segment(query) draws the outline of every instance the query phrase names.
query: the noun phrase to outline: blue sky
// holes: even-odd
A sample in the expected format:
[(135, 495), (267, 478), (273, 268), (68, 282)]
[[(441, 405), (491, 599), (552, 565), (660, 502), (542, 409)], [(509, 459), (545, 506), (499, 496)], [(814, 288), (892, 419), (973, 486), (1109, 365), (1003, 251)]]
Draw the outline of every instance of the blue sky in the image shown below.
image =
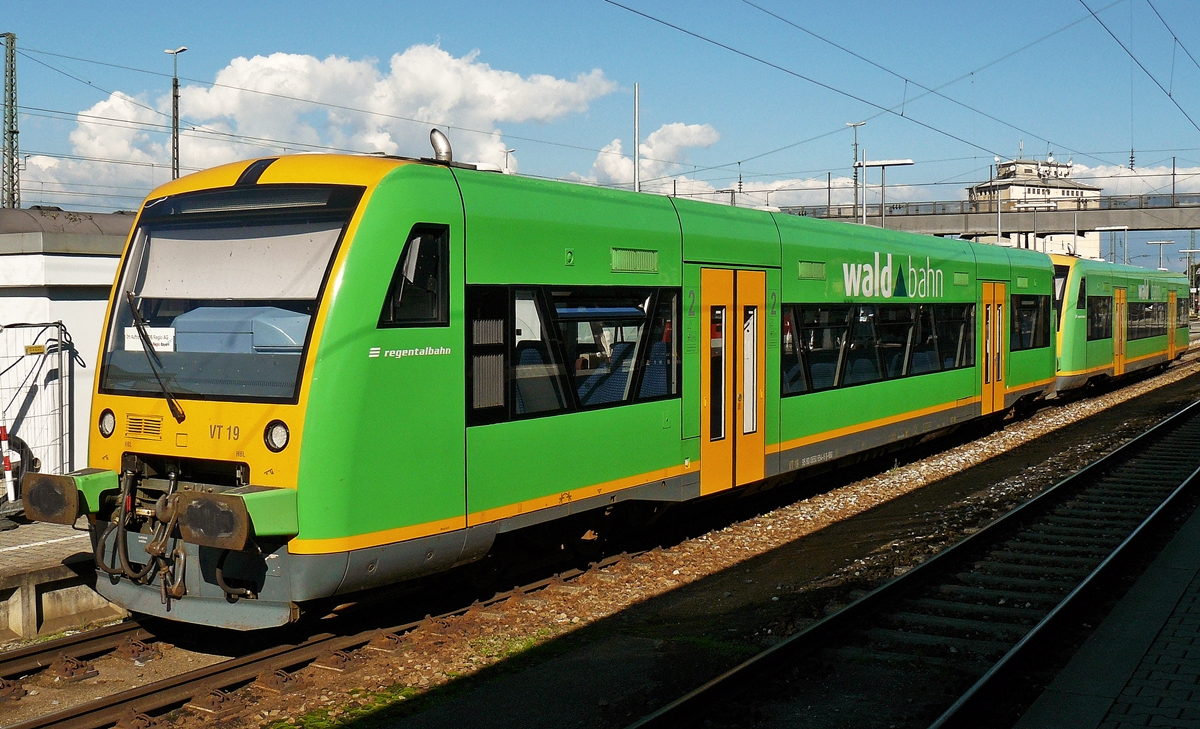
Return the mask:
[[(842, 95), (605, 2), (279, 3), (74, 3), (10, 0), (3, 20), (18, 37), (22, 151), (119, 158), (124, 149), (95, 130), (89, 146), (78, 144), (78, 112), (124, 113), (115, 108), (94, 109), (116, 90), (160, 111), (169, 108), (169, 78), (44, 55), (40, 50), (169, 74), (168, 46), (188, 45), (180, 60), (180, 76), (209, 83), (237, 57), (343, 58), (387, 76), (392, 57), (416, 46), (434, 46), (461, 67), (570, 81), (599, 70), (563, 111), (527, 118), (487, 112), (488, 98), (444, 107), (441, 122), (503, 133), (485, 150), (485, 136), (450, 129), (455, 146), (486, 160), (498, 149), (515, 148), (513, 163), (522, 173), (621, 184), (619, 171), (597, 168), (598, 151), (618, 139), (627, 154), (632, 136), (632, 88), (641, 83), (643, 139), (665, 125), (678, 125), (675, 142), (654, 148), (668, 164), (654, 175), (701, 192), (736, 184), (739, 160), (747, 188), (783, 187), (771, 203), (823, 198), (826, 174), (846, 178), (852, 158), (847, 122), (869, 119), (859, 138), (871, 158), (911, 157), (919, 164), (889, 173), (889, 199), (956, 199), (968, 183), (986, 178), (993, 156), (1014, 157), (1023, 138), (1026, 155), (1068, 157), (1089, 168), (1109, 192), (1160, 189), (1173, 155), (1183, 173), (1180, 189), (1200, 189), (1200, 133), (1183, 113), (1200, 123), (1200, 70), (1185, 51), (1200, 57), (1200, 12), (1183, 0), (1088, 0), (1088, 4), (1174, 97), (1183, 112), (1132, 61), (1078, 0), (1005, 3), (790, 3), (777, 0), (684, 2), (620, 0), (630, 7), (838, 89)], [(164, 172), (128, 165), (76, 160), (71, 171), (26, 170), (25, 201), (129, 208)], [(226, 110), (212, 98), (198, 123), (278, 140), (299, 127), (273, 129), (251, 109)], [(322, 145), (364, 145), (328, 123), (328, 107), (296, 112)], [(425, 155), (427, 125), (396, 122), (389, 129), (397, 154)], [(184, 135), (183, 164), (200, 167), (255, 150), (204, 147)], [(152, 128), (128, 155), (162, 165), (166, 136)], [(765, 9), (877, 63), (895, 76), (770, 16)], [(1127, 165), (1131, 144), (1143, 177), (1108, 178)], [(185, 80), (184, 119), (196, 119), (187, 91), (203, 85)], [(940, 91), (973, 110), (921, 91), (956, 80)], [(88, 179), (129, 198), (104, 198)], [(802, 185), (821, 186), (819, 193), (786, 193)], [(1178, 45), (1155, 14), (1155, 7), (1180, 40)], [(884, 112), (864, 101), (903, 111), (904, 117)], [(406, 71), (421, 74), (435, 59)], [(68, 113), (51, 120), (40, 109)], [(1046, 41), (1021, 48), (1065, 27)], [(781, 152), (761, 154), (808, 139)]]

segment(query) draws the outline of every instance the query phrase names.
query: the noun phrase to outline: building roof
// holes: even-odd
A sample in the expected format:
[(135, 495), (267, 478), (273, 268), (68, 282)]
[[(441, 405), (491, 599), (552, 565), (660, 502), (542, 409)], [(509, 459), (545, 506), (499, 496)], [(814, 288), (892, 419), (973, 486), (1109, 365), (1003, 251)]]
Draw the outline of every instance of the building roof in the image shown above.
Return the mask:
[(1045, 187), (1059, 189), (1074, 189), (1099, 192), (1102, 188), (1075, 181), (1068, 178), (1054, 177), (1028, 177), (1010, 177), (986, 181), (972, 186), (968, 189), (974, 191), (984, 191), (999, 188), (1003, 189), (1017, 185)]
[(60, 209), (38, 208), (21, 208), (19, 209), (0, 209), (0, 234), (23, 233), (51, 233), (85, 235), (117, 236), (123, 239), (127, 237), (135, 219), (135, 215), (127, 212), (109, 213), (90, 213), (66, 211)]

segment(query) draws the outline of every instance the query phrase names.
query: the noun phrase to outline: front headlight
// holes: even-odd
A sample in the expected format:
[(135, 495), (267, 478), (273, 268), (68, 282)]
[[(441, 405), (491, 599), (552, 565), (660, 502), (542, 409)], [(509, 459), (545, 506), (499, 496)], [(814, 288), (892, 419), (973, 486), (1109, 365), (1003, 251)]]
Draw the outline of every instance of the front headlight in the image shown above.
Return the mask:
[(115, 430), (115, 416), (112, 410), (106, 408), (101, 414), (98, 423), (98, 427), (100, 432), (103, 437), (107, 438), (111, 436)]
[(279, 420), (274, 420), (267, 425), (264, 434), (264, 440), (266, 445), (270, 451), (277, 453), (283, 450), (288, 444), (290, 437), (290, 433), (285, 423)]

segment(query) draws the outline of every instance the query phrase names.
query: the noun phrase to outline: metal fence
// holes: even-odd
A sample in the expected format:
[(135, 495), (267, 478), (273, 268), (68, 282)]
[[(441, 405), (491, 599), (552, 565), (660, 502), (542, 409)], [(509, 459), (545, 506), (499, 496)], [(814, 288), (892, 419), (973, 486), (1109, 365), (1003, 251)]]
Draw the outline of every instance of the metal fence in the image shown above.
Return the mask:
[(7, 455), (11, 468), (7, 475), (12, 481), (14, 494), (9, 494), (7, 485), (0, 485), (0, 502), (10, 501), (12, 495), (19, 499), (19, 479), (25, 472), (66, 473), (73, 470), (71, 436), (72, 382), (75, 353), (69, 334), (61, 322), (32, 324), (24, 323), (0, 325), (0, 426), (7, 430)]
[[(1164, 194), (1121, 196), (1045, 201), (1001, 200), (1001, 211), (1005, 212), (1115, 210), (1148, 209), (1200, 206), (1200, 194), (1189, 193), (1176, 195)], [(996, 212), (996, 200), (957, 201), (923, 202), (889, 202), (885, 204), (887, 216), (983, 213)], [(862, 213), (863, 205), (844, 204), (828, 206), (783, 206), (783, 212), (803, 216), (823, 218), (854, 218)], [(875, 203), (866, 205), (867, 217), (879, 217), (880, 205)]]

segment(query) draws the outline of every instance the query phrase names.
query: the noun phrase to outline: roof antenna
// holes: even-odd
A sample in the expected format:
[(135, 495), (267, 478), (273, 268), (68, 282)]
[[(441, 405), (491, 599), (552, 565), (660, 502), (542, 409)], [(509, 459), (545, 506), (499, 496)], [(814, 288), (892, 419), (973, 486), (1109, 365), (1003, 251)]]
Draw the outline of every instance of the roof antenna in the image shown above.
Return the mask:
[(433, 128), (430, 132), (430, 141), (434, 151), (434, 158), (436, 161), (448, 163), (453, 162), (453, 157), (452, 148), (449, 140), (445, 134), (437, 128)]

